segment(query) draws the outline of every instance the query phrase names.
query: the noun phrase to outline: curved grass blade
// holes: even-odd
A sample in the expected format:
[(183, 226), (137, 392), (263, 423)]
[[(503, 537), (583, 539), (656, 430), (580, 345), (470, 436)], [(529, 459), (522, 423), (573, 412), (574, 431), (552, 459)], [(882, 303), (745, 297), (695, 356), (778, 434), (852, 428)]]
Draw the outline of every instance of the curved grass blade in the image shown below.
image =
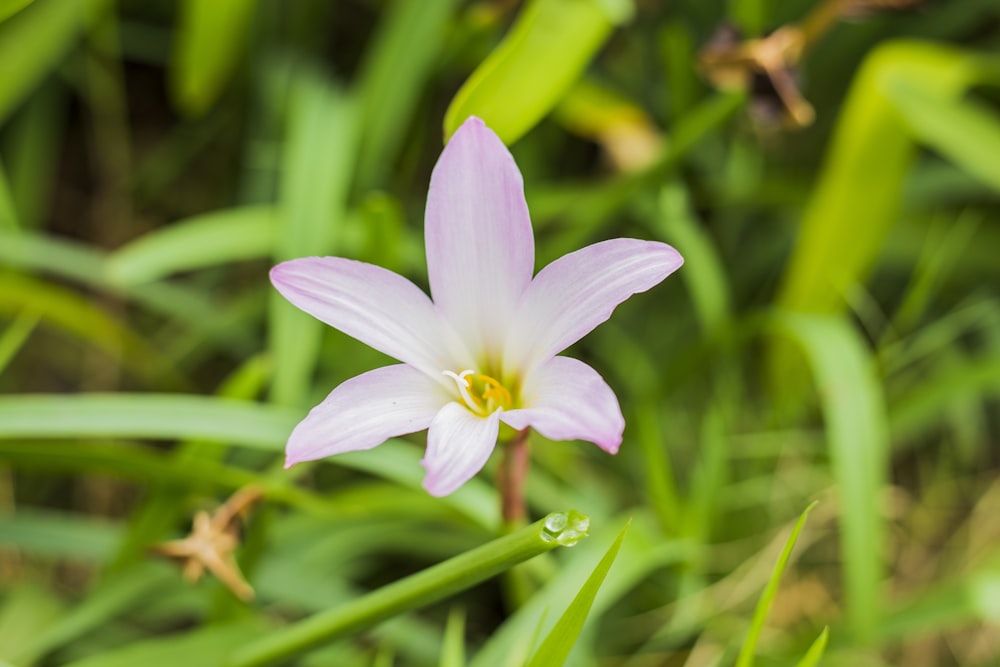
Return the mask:
[(560, 667), (564, 663), (582, 630), (595, 598), (615, 559), (631, 523), (630, 519), (594, 569), (568, 607), (555, 624), (538, 649), (525, 667)]
[(76, 41), (83, 28), (87, 15), (96, 4), (95, 0), (80, 0), (72, 2), (64, 2), (60, 0), (37, 0), (0, 25), (0, 63), (4, 63), (3, 76), (0, 76), (0, 126), (36, 85), (55, 68)]
[(796, 667), (815, 667), (822, 658), (825, 651), (828, 640), (829, 628), (826, 626), (810, 647), (804, 656), (796, 663)]
[(859, 335), (845, 318), (832, 315), (814, 315), (783, 313), (775, 316), (773, 323), (779, 331), (791, 336), (803, 349), (813, 372), (825, 422), (832, 472), (837, 483), (841, 509), (842, 553), (847, 623), (854, 637), (862, 641), (878, 629), (881, 610), (879, 587), (882, 576), (883, 529), (881, 516), (877, 510), (879, 494), (886, 480), (890, 445), (888, 421), (882, 385), (874, 370), (874, 362)]
[[(341, 239), (349, 187), (352, 181), (357, 142), (358, 106), (354, 97), (317, 74), (302, 73), (293, 78), (283, 168), (279, 226), (274, 237), (274, 259), (280, 261), (311, 255), (330, 254)], [(325, 325), (294, 307), (276, 292), (272, 290), (268, 318), (269, 350), (274, 358), (275, 372), (271, 398), (278, 403), (295, 406), (305, 403), (313, 376)]]
[(214, 0), (208, 3), (201, 0), (184, 0), (180, 5), (180, 18), (174, 39), (174, 50), (170, 70), (170, 89), (175, 103), (186, 115), (197, 116), (203, 114), (212, 106), (224, 88), (243, 52), (254, 10), (258, 4), (255, 0)]
[(0, 0), (0, 21), (3, 21), (16, 13), (32, 2), (34, 0)]
[(116, 285), (135, 285), (157, 281), (174, 273), (208, 267), (234, 261), (262, 258), (269, 255), (273, 243), (275, 220), (273, 208), (269, 206), (251, 206), (224, 210), (176, 222), (147, 234), (114, 251), (108, 256), (105, 270), (110, 282)]
[(146, 667), (175, 667), (180, 664), (189, 667), (217, 667), (236, 650), (261, 635), (263, 623), (257, 618), (228, 624), (209, 626), (184, 634), (143, 640), (115, 650), (103, 652), (90, 657), (68, 663), (65, 667), (132, 667), (139, 665)]
[(34, 330), (39, 320), (37, 315), (26, 309), (0, 334), (0, 376)]
[(112, 394), (91, 393), (78, 395), (10, 395), (0, 397), (0, 438), (75, 438), (98, 437), (180, 439), (196, 439), (238, 443), (244, 446), (279, 451), (300, 416), (296, 411), (250, 401), (241, 401), (210, 397), (172, 394)]
[(615, 25), (631, 14), (631, 0), (533, 0), (528, 3), (503, 41), (479, 66), (456, 94), (445, 115), (444, 127), (446, 139), (471, 115), (479, 116), (509, 145), (535, 126), (556, 104), (581, 74), (611, 33)]
[(465, 667), (465, 640), (464, 636), (465, 630), (466, 612), (460, 607), (454, 607), (449, 614), (446, 625), (441, 660), (438, 667)]
[[(767, 616), (778, 590), (782, 574), (809, 513), (818, 502), (814, 501), (801, 514), (790, 534), (774, 567), (770, 578), (762, 593), (754, 612), (750, 628), (742, 646), (736, 662), (736, 667), (752, 667), (754, 659), (754, 653)], [(825, 642), (825, 632), (822, 636)]]

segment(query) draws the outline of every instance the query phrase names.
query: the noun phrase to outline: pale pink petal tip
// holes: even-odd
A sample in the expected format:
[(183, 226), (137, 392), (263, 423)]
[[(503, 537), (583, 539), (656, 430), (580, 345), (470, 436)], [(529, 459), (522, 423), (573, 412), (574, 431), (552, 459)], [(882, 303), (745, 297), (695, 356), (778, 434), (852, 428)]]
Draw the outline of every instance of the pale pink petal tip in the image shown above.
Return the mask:
[(500, 416), (504, 422), (516, 429), (531, 427), (545, 437), (554, 440), (582, 440), (594, 443), (610, 454), (616, 454), (621, 444), (625, 423), (617, 398), (612, 390), (595, 370), (581, 361), (568, 357), (556, 356), (538, 368), (529, 380), (524, 390), (529, 394), (528, 408), (506, 411)]
[(435, 417), (428, 430), (427, 447), (425, 456), (421, 463), (427, 472), (422, 486), (433, 496), (440, 497), (451, 494), (475, 476), (484, 466), (495, 448), (499, 427), (499, 411), (485, 417), (475, 415), (463, 406), (453, 402), (444, 406)]

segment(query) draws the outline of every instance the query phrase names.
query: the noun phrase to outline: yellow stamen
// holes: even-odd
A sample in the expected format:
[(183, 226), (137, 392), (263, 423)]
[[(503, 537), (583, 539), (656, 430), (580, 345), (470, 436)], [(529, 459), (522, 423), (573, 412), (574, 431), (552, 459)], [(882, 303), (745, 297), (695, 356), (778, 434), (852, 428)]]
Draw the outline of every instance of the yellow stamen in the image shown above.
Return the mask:
[(499, 408), (508, 409), (513, 405), (513, 399), (509, 390), (493, 377), (483, 374), (477, 374), (472, 370), (465, 370), (460, 373), (447, 370), (442, 373), (455, 381), (461, 400), (469, 409), (478, 414), (484, 416), (492, 413)]
[(476, 378), (484, 383), (487, 387), (481, 396), (488, 401), (496, 401), (501, 405), (508, 408), (512, 403), (512, 397), (509, 391), (497, 380), (487, 375), (479, 374)]

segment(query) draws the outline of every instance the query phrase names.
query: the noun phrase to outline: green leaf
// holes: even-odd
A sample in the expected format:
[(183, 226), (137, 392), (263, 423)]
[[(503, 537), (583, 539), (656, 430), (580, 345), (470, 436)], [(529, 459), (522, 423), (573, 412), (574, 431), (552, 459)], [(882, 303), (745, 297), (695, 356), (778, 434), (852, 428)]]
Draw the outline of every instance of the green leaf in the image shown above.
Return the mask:
[(687, 193), (679, 182), (671, 181), (661, 189), (659, 215), (656, 220), (657, 227), (662, 230), (665, 239), (681, 248), (686, 261), (685, 271), (680, 274), (690, 293), (701, 328), (708, 335), (718, 333), (730, 320), (732, 311), (730, 293), (723, 264), (713, 243), (693, 214)]
[(210, 626), (190, 632), (172, 636), (160, 637), (139, 641), (119, 649), (108, 651), (69, 663), (64, 667), (134, 667), (138, 665), (145, 667), (176, 667), (180, 665), (187, 667), (218, 667), (235, 651), (261, 635), (263, 623), (256, 619), (231, 624)]
[(826, 626), (810, 647), (804, 656), (796, 663), (796, 667), (815, 667), (822, 658), (825, 651), (828, 640), (829, 628)]
[[(784, 309), (808, 312), (841, 312), (846, 304), (844, 296), (848, 289), (866, 279), (897, 216), (904, 182), (915, 154), (914, 140), (906, 123), (900, 123), (900, 112), (912, 122), (930, 129), (929, 117), (941, 133), (941, 112), (899, 109), (897, 101), (902, 94), (906, 106), (920, 105), (919, 97), (929, 96), (940, 101), (955, 98), (980, 75), (977, 58), (946, 46), (899, 41), (881, 45), (866, 58), (853, 82), (836, 127), (819, 179), (806, 205), (797, 243), (785, 274), (777, 305)], [(968, 145), (977, 135), (969, 132), (954, 150), (969, 154)], [(967, 159), (981, 176), (984, 164), (981, 156)], [(962, 125), (947, 131), (949, 137), (968, 130)], [(972, 114), (976, 127), (983, 126), (982, 114)], [(995, 130), (990, 130), (985, 139), (993, 145)], [(912, 90), (919, 90), (917, 99), (905, 97)]]
[(34, 330), (40, 317), (26, 309), (0, 334), (0, 373), (1, 375)]
[(522, 562), (560, 546), (570, 546), (586, 535), (590, 520), (574, 511), (552, 514), (531, 525), (374, 591), (354, 601), (325, 611), (288, 626), (241, 649), (225, 664), (229, 667), (255, 667), (272, 664), (351, 633), (356, 632), (404, 612), (430, 604), (494, 576)]
[(3, 163), (0, 161), (0, 230), (17, 230), (20, 226), (9, 181)]
[(261, 258), (269, 255), (273, 244), (275, 221), (274, 209), (270, 206), (250, 206), (219, 211), (176, 222), (146, 234), (111, 253), (107, 260), (106, 270), (109, 281), (117, 285), (135, 285), (156, 281), (178, 272), (198, 269), (235, 261)]
[(573, 600), (545, 638), (539, 648), (529, 661), (525, 667), (559, 667), (564, 664), (580, 633), (592, 606), (595, 598), (617, 555), (631, 522), (629, 521), (603, 556)]
[(88, 13), (98, 5), (96, 0), (81, 0), (70, 2), (59, 0), (37, 0), (0, 25), (0, 63), (4, 63), (3, 74), (0, 78), (0, 126), (4, 123), (10, 114), (33, 88), (56, 67), (75, 42), (83, 28)]
[(0, 0), (0, 22), (6, 19), (22, 9), (32, 2), (34, 0)]
[(446, 625), (441, 660), (438, 667), (465, 667), (465, 626), (466, 612), (460, 607), (454, 607), (450, 611)]
[(874, 362), (859, 334), (846, 319), (837, 316), (778, 313), (772, 321), (778, 330), (792, 337), (804, 350), (814, 377), (825, 421), (832, 472), (837, 484), (841, 510), (841, 540), (847, 621), (851, 631), (857, 639), (869, 638), (879, 625), (882, 604), (879, 589), (882, 578), (883, 522), (877, 510), (880, 492), (886, 481), (890, 446), (888, 422), (882, 385), (875, 372)]
[(7, 594), (0, 602), (0, 655), (11, 660), (16, 664), (22, 664), (26, 651), (33, 637), (43, 632), (53, 624), (62, 612), (62, 603), (54, 594), (28, 583), (22, 583)]
[(0, 281), (0, 313), (19, 314), (29, 312), (36, 314), (41, 321), (58, 328), (81, 340), (92, 344), (114, 359), (121, 359), (128, 370), (152, 383), (164, 383), (174, 388), (183, 388), (187, 384), (169, 361), (143, 337), (107, 312), (90, 298), (56, 284), (24, 275), (6, 273)]
[[(93, 288), (120, 292), (153, 311), (179, 321), (201, 335), (231, 348), (255, 348), (259, 345), (257, 338), (243, 328), (230, 325), (220, 315), (219, 305), (199, 291), (164, 282), (138, 285), (113, 285), (107, 274), (107, 257), (102, 251), (78, 242), (33, 232), (0, 232), (0, 263), (22, 269), (28, 269), (68, 279)], [(12, 295), (20, 302), (25, 300), (22, 289)]]
[(91, 393), (75, 395), (8, 395), (0, 397), (0, 438), (75, 438), (98, 437), (182, 439), (199, 439), (234, 443), (278, 452), (300, 416), (298, 412), (253, 402), (202, 396), (188, 396), (176, 394), (110, 394)]
[(417, 2), (410, 0), (397, 0), (388, 5), (371, 45), (366, 51), (361, 70), (360, 93), (364, 122), (361, 126), (361, 149), (358, 155), (357, 180), (362, 189), (380, 183), (393, 167), (417, 104), (445, 43), (448, 25), (458, 0), (437, 0), (433, 2)]
[(750, 628), (742, 646), (736, 662), (736, 667), (752, 667), (754, 660), (754, 654), (769, 611), (777, 594), (782, 574), (809, 513), (818, 501), (814, 501), (802, 512), (790, 534), (774, 567), (768, 582), (756, 606)]
[[(32, 663), (48, 653), (92, 631), (99, 629), (113, 619), (129, 611), (147, 604), (151, 596), (160, 595), (168, 585), (176, 585), (177, 577), (175, 570), (164, 563), (145, 563), (121, 575), (104, 580), (80, 602), (60, 617), (43, 631), (32, 636), (22, 650), (21, 655), (25, 663)], [(78, 542), (77, 547), (86, 542)]]
[[(346, 200), (353, 173), (358, 130), (358, 117), (356, 100), (317, 74), (297, 72), (291, 82), (291, 101), (284, 156), (279, 226), (274, 237), (274, 259), (281, 261), (307, 256), (327, 255), (336, 250), (346, 211)], [(324, 324), (294, 307), (275, 291), (270, 295), (269, 348), (274, 359), (275, 374), (271, 398), (280, 403), (290, 405), (305, 404), (318, 356)]]
[(1000, 192), (1000, 116), (985, 106), (974, 101), (941, 94), (908, 81), (900, 81), (889, 87), (887, 92), (906, 122), (910, 131), (918, 140), (934, 149), (973, 176), (979, 179), (994, 189)]
[(203, 114), (214, 104), (230, 78), (244, 51), (255, 7), (259, 4), (256, 0), (213, 0), (207, 3), (200, 0), (182, 0), (178, 27), (175, 34), (173, 56), (169, 72), (171, 92), (175, 103), (184, 113), (194, 116)]
[(120, 527), (109, 521), (49, 510), (42, 510), (28, 506), (19, 508), (15, 514), (0, 514), (0, 544), (21, 550), (25, 553), (46, 558), (67, 558), (83, 561), (102, 561), (112, 552), (121, 536)]
[(459, 90), (446, 112), (444, 126), (446, 139), (470, 116), (478, 116), (509, 145), (535, 126), (557, 103), (578, 78), (611, 33), (615, 25), (630, 13), (631, 3), (594, 0), (530, 0), (502, 42), (480, 65)]

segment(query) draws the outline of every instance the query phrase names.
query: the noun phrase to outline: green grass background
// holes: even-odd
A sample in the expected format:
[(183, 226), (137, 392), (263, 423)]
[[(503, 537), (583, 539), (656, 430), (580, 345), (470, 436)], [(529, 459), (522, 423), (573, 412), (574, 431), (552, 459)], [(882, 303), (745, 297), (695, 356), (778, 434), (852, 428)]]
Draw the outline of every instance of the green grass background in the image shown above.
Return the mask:
[[(3, 667), (250, 664), (487, 667), (557, 664), (602, 667), (799, 665), (924, 667), (1000, 665), (1000, 419), (1000, 6), (993, 0), (926, 0), (899, 10), (849, 11), (845, 2), (582, 0), (0, 0), (0, 663)], [(533, 440), (528, 500), (533, 519), (573, 508), (590, 518), (590, 538), (557, 550), (538, 526), (502, 539), (494, 462), (453, 497), (433, 499), (420, 489), (422, 435), (284, 472), (281, 449), (291, 427), (336, 384), (387, 359), (288, 306), (266, 281), (273, 262), (331, 253), (380, 264), (425, 284), (421, 218), (429, 175), (446, 136), (469, 114), (480, 115), (508, 141), (524, 175), (541, 265), (587, 243), (624, 235), (670, 242), (687, 264), (664, 284), (631, 300), (570, 352), (598, 368), (620, 397), (628, 425), (620, 454), (612, 459), (591, 445)], [(708, 84), (698, 54), (723, 25), (756, 39), (840, 4), (847, 15), (810, 43), (794, 72), (816, 122), (793, 130), (761, 110), (775, 99), (759, 87), (720, 91)], [(265, 493), (242, 531), (237, 557), (258, 597), (243, 604), (210, 576), (191, 586), (151, 546), (187, 534), (192, 517), (252, 483)]]

